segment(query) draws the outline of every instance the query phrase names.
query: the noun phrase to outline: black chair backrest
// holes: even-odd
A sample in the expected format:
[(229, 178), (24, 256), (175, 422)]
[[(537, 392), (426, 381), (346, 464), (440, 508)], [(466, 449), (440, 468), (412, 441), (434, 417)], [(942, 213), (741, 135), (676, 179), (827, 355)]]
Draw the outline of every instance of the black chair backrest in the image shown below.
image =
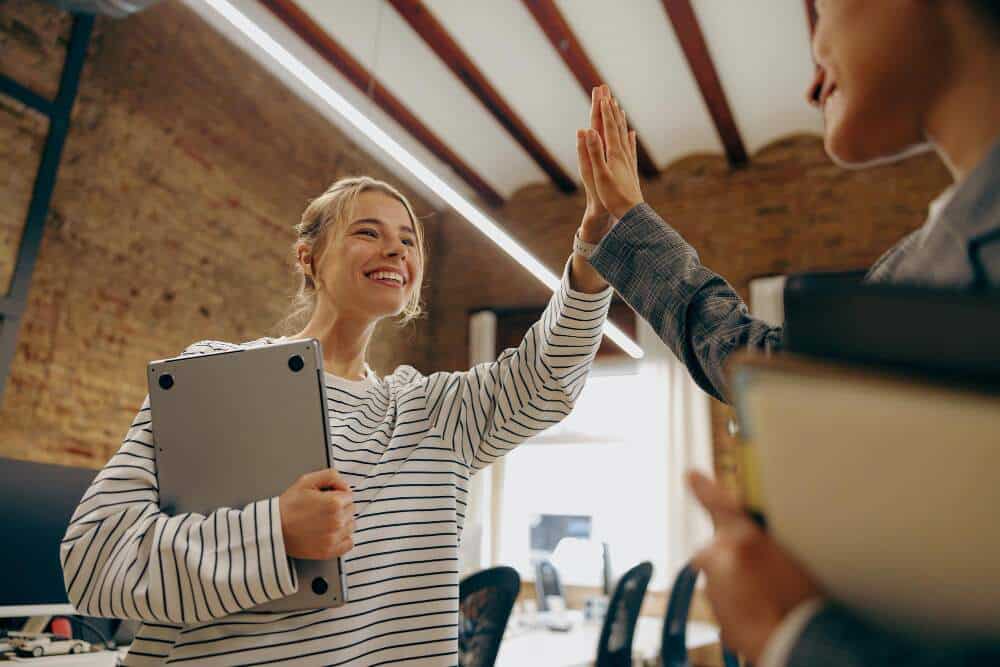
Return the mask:
[(635, 628), (640, 614), (640, 610), (653, 569), (652, 563), (645, 561), (628, 570), (618, 582), (611, 598), (601, 631), (598, 647), (596, 667), (632, 667), (632, 646)]
[(563, 597), (563, 592), (557, 570), (552, 562), (547, 559), (537, 561), (535, 566), (536, 578), (535, 582), (537, 602), (537, 607), (539, 611), (550, 611), (548, 600), (549, 596)]
[[(690, 667), (687, 654), (686, 641), (686, 629), (690, 606), (699, 572), (690, 564), (686, 564), (679, 572), (672, 588), (663, 627), (661, 647), (661, 667)], [(723, 658), (725, 667), (739, 667), (739, 662), (736, 656), (723, 647)]]
[(467, 577), (460, 582), (459, 647), (459, 664), (463, 667), (490, 667), (494, 664), (504, 632), (514, 604), (520, 590), (520, 577), (512, 567), (501, 566), (484, 570)]

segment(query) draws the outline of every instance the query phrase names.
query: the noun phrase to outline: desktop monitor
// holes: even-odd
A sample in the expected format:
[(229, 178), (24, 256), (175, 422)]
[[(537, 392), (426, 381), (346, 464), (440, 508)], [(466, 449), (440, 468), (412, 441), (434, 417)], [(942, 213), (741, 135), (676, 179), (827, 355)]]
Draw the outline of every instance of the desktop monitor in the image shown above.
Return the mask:
[(529, 542), (531, 561), (535, 570), (535, 581), (538, 610), (543, 612), (561, 611), (565, 606), (562, 588), (558, 572), (551, 559), (558, 545), (568, 538), (580, 540), (590, 538), (592, 527), (592, 516), (584, 515), (540, 514), (531, 518)]
[(76, 614), (66, 595), (59, 554), (60, 545), (71, 517), (84, 493), (95, 476), (95, 470), (36, 463), (0, 458), (0, 540), (4, 544), (0, 551), (0, 618)]
[(532, 517), (530, 528), (530, 549), (533, 560), (549, 557), (563, 538), (569, 537), (576, 538), (590, 538), (592, 530), (592, 517), (588, 515), (539, 514)]
[(553, 612), (564, 611), (558, 607), (565, 607), (562, 588), (557, 571), (553, 563), (547, 559), (543, 559), (536, 562), (535, 566), (536, 572), (535, 584), (538, 610), (542, 612)]

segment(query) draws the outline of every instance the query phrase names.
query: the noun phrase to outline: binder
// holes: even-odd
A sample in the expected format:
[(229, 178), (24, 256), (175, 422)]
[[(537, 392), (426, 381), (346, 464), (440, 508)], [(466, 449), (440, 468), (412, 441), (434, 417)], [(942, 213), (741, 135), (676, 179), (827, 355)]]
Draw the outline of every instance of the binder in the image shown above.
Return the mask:
[(966, 291), (915, 286), (861, 283), (860, 274), (802, 274), (789, 278), (785, 290), (784, 352), (768, 356), (747, 352), (735, 355), (729, 368), (740, 433), (738, 457), (744, 501), (750, 513), (761, 518), (773, 536), (816, 576), (831, 596), (876, 623), (929, 638), (966, 639), (1000, 637), (1000, 440), (1000, 291), (987, 289)]

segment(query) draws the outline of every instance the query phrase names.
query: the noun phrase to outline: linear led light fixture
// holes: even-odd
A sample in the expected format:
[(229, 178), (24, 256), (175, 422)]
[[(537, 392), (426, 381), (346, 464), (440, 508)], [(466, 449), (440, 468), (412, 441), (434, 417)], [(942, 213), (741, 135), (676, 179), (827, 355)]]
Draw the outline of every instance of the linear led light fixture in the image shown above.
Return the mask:
[[(361, 132), (399, 163), (548, 288), (554, 291), (558, 289), (560, 279), (513, 239), (500, 227), (463, 197), (370, 120), (299, 60), (280, 45), (263, 30), (226, 0), (206, 0), (208, 5), (273, 58), (290, 74), (311, 90)], [(609, 321), (605, 325), (604, 333), (632, 358), (643, 358), (643, 350), (618, 327)]]

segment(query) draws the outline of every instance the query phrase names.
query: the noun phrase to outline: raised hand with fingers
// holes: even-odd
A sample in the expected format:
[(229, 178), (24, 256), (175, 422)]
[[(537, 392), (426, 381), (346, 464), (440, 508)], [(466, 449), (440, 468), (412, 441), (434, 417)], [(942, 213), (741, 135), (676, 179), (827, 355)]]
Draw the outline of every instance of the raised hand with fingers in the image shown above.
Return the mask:
[[(597, 193), (594, 178), (593, 168), (587, 148), (587, 130), (582, 129), (577, 131), (577, 145), (579, 169), (581, 180), (584, 186), (586, 197), (586, 206), (581, 227), (581, 238), (588, 243), (596, 243), (600, 241), (610, 228), (611, 222), (608, 218), (608, 212)], [(591, 122), (591, 129), (597, 129), (601, 127), (601, 122), (598, 99), (603, 92), (603, 87), (594, 87), (592, 91)]]
[[(571, 286), (585, 292), (595, 293), (607, 288), (607, 282), (586, 260), (593, 248), (588, 251), (586, 247), (598, 245), (610, 229), (612, 224), (607, 210), (598, 196), (594, 182), (594, 176), (585, 142), (584, 129), (577, 132), (577, 145), (580, 173), (584, 186), (586, 197), (586, 208), (577, 235), (577, 240), (584, 243), (578, 244), (575, 240), (570, 276)], [(596, 121), (592, 104), (592, 126)], [(592, 94), (596, 97), (599, 88), (595, 88)]]
[[(620, 218), (636, 205), (643, 202), (638, 172), (635, 132), (628, 129), (624, 113), (603, 85), (593, 93), (591, 115), (592, 127), (583, 132), (588, 164), (581, 158), (581, 174), (587, 187), (586, 173), (589, 169), (591, 177), (591, 186), (604, 208), (616, 219)], [(578, 132), (578, 150), (580, 137)]]

